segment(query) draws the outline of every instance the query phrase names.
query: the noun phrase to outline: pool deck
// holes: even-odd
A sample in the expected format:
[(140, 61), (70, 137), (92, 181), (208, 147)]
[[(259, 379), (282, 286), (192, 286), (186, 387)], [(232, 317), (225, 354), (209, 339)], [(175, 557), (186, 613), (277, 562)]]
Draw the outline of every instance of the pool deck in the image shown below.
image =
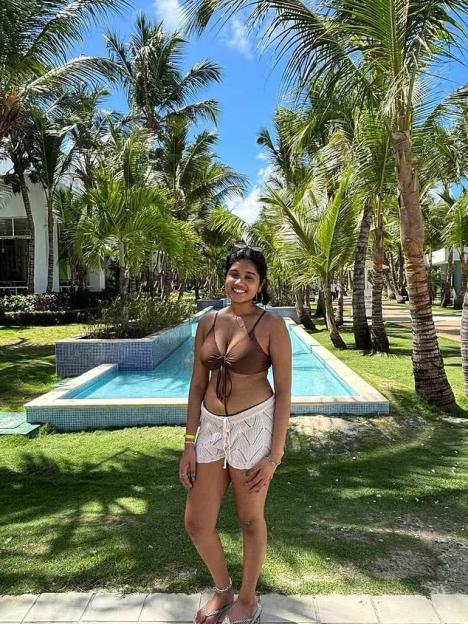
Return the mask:
[[(268, 594), (260, 596), (263, 607), (262, 623), (317, 624), (468, 624), (468, 594), (438, 594), (434, 593), (428, 597), (421, 595), (348, 595), (332, 594), (311, 596), (307, 595), (284, 596), (277, 594)], [(147, 594), (143, 593), (123, 594), (106, 592), (25, 594), (16, 596), (0, 596), (0, 621), (15, 624), (35, 623), (48, 624), (59, 622), (74, 624), (106, 622), (116, 623), (125, 622), (133, 624), (144, 622), (150, 623), (191, 622), (194, 614), (209, 594)]]

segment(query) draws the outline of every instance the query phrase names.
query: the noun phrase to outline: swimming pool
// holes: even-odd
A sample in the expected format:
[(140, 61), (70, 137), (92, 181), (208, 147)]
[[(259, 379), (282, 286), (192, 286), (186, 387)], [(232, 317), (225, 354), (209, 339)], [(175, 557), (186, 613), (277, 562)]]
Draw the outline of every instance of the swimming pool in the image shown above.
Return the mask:
[[(68, 398), (81, 399), (150, 398), (182, 398), (188, 395), (193, 363), (194, 335), (187, 339), (155, 368), (150, 371), (116, 371), (91, 385), (70, 394)], [(313, 347), (305, 343), (294, 330), (294, 325), (288, 325), (292, 346), (293, 358), (292, 397), (303, 396), (348, 397), (357, 396), (356, 392), (327, 365), (314, 351)], [(267, 376), (273, 388), (273, 376), (271, 368)]]
[[(99, 365), (91, 364), (86, 372), (65, 380), (53, 390), (25, 404), (27, 421), (34, 424), (51, 423), (60, 431), (77, 431), (88, 429), (152, 425), (185, 425), (187, 410), (187, 400), (193, 360), (193, 345), (196, 321), (166, 331), (161, 337), (165, 352), (156, 365), (146, 370), (126, 370), (127, 359), (121, 366), (118, 362), (118, 353), (111, 353), (108, 359), (102, 359)], [(330, 414), (389, 414), (389, 401), (311, 336), (290, 318), (285, 318), (291, 338), (293, 350), (293, 374), (291, 415)], [(132, 350), (132, 341), (123, 341), (125, 353), (130, 352), (137, 365), (141, 362)], [(148, 338), (150, 345), (159, 340), (159, 335)], [(272, 369), (268, 376), (273, 387)], [(167, 348), (172, 341), (172, 349)]]

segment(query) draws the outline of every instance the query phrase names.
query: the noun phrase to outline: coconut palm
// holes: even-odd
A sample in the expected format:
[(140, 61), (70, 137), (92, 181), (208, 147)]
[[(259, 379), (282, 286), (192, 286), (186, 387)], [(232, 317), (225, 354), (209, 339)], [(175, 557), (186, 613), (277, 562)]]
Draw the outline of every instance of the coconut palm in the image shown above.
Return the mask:
[[(312, 124), (304, 115), (292, 110), (281, 108), (276, 111), (274, 119), (275, 133), (274, 139), (268, 130), (264, 129), (258, 134), (257, 143), (267, 149), (271, 171), (267, 182), (272, 188), (280, 190), (282, 195), (301, 196), (301, 201), (306, 205), (319, 189), (313, 183), (309, 161), (310, 155), (307, 151), (312, 152), (311, 131)], [(296, 312), (301, 323), (308, 329), (314, 329), (314, 324), (310, 316), (310, 311), (304, 306), (304, 294), (311, 284), (309, 283), (297, 288), (294, 293)], [(307, 141), (295, 140), (295, 132), (307, 127)], [(323, 130), (323, 125), (316, 124), (313, 135), (317, 149), (319, 144), (318, 135)], [(286, 228), (282, 235), (286, 241), (290, 236), (291, 231)]]
[(186, 74), (182, 74), (180, 62), (186, 42), (178, 33), (170, 33), (165, 31), (162, 24), (152, 21), (141, 13), (137, 18), (134, 31), (128, 43), (123, 42), (115, 33), (109, 32), (106, 37), (109, 54), (118, 67), (121, 82), (126, 92), (130, 108), (133, 114), (141, 118), (145, 127), (155, 133), (158, 138), (163, 138), (169, 120), (175, 117), (181, 117), (192, 122), (204, 117), (216, 122), (218, 110), (217, 102), (213, 100), (205, 100), (194, 103), (190, 101), (200, 89), (220, 80), (221, 75), (220, 68), (210, 61), (202, 61), (194, 65)]
[(201, 211), (202, 214), (226, 201), (242, 194), (246, 189), (247, 183), (246, 178), (229, 167), (217, 161), (214, 147), (218, 140), (218, 134), (205, 130), (189, 140), (190, 125), (186, 119), (179, 117), (171, 120), (168, 124), (167, 132), (157, 150), (155, 165), (154, 179), (165, 187), (174, 201), (174, 215), (181, 219), (195, 218)]
[(348, 267), (353, 261), (354, 247), (353, 243), (356, 239), (357, 205), (347, 194), (351, 176), (351, 171), (345, 171), (335, 192), (329, 195), (328, 200), (324, 206), (315, 206), (314, 218), (311, 218), (310, 207), (304, 204), (301, 196), (292, 196), (288, 193), (270, 189), (268, 195), (261, 200), (268, 206), (272, 219), (280, 217), (291, 229), (295, 235), (295, 241), (284, 244), (284, 251), (291, 265), (295, 267), (293, 282), (294, 286), (301, 287), (308, 285), (319, 279), (322, 284), (327, 326), (333, 344), (340, 349), (347, 349), (339, 332), (333, 310), (330, 286), (334, 277), (338, 276), (341, 270)]
[(382, 112), (392, 133), (392, 146), (395, 157), (402, 240), (414, 337), (412, 357), (416, 392), (430, 402), (445, 408), (453, 408), (454, 396), (446, 376), (433, 322), (424, 257), (424, 231), (417, 173), (417, 164), (413, 151), (414, 100), (418, 82), (432, 63), (452, 55), (459, 42), (458, 37), (464, 28), (456, 18), (457, 13), (467, 13), (467, 4), (462, 0), (438, 1), (410, 0), (337, 0), (311, 6), (298, 0), (187, 0), (185, 4), (189, 17), (189, 26), (199, 31), (205, 27), (216, 10), (232, 12), (252, 6), (251, 19), (257, 26), (263, 18), (269, 20), (265, 36), (276, 45), (280, 53), (288, 53), (286, 76), (308, 90), (320, 80), (324, 92), (355, 93), (370, 106)]
[(113, 65), (109, 60), (84, 56), (67, 60), (67, 53), (71, 45), (81, 39), (89, 25), (112, 11), (118, 10), (126, 6), (126, 0), (82, 0), (78, 3), (70, 0), (38, 0), (33, 3), (23, 0), (3, 0), (0, 15), (0, 30), (2, 38), (0, 48), (0, 156), (7, 156), (13, 162), (13, 174), (11, 178), (13, 188), (21, 193), (26, 213), (31, 238), (28, 251), (28, 291), (34, 292), (34, 268), (35, 230), (27, 183), (27, 172), (30, 164), (26, 155), (24, 125), (28, 121), (31, 108), (60, 94), (64, 88), (75, 87), (83, 81), (94, 81), (113, 74)]
[(59, 230), (58, 243), (59, 259), (65, 263), (69, 267), (71, 275), (71, 283), (73, 288), (77, 285), (79, 291), (84, 291), (86, 284), (86, 278), (87, 270), (82, 261), (82, 255), (81, 250), (77, 245), (77, 241), (76, 232), (80, 222), (87, 213), (86, 207), (83, 196), (78, 194), (70, 189), (61, 188), (55, 193), (54, 200), (54, 212), (57, 216)]
[(65, 179), (69, 171), (72, 160), (72, 150), (65, 150), (65, 144), (70, 127), (65, 124), (63, 119), (52, 120), (48, 113), (36, 108), (31, 110), (28, 126), (27, 137), (27, 148), (32, 167), (44, 190), (47, 210), (48, 269), (47, 274), (47, 284), (46, 291), (51, 293), (53, 284), (53, 271), (55, 262), (54, 249), (54, 213), (53, 208), (54, 198), (59, 186)]
[(164, 190), (148, 183), (152, 138), (141, 129), (136, 128), (126, 137), (116, 138), (117, 148), (113, 158), (109, 159), (106, 167), (96, 172), (94, 183), (86, 193), (85, 203), (92, 208), (90, 213), (83, 216), (76, 230), (76, 244), (87, 267), (92, 268), (96, 267), (105, 268), (110, 259), (119, 262), (123, 323), (128, 322), (128, 296), (131, 277), (136, 277), (149, 256), (159, 251), (167, 262), (179, 263), (182, 267), (188, 264), (190, 256), (194, 255), (198, 237), (189, 225), (174, 218), (170, 199)]

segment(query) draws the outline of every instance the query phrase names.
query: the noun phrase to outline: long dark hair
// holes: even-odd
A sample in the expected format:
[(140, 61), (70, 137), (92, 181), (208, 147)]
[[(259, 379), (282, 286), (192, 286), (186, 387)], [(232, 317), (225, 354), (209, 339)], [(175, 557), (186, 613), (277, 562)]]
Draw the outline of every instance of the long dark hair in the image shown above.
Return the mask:
[(267, 270), (267, 266), (265, 258), (262, 252), (247, 245), (241, 248), (234, 248), (226, 259), (225, 272), (225, 278), (231, 266), (237, 261), (246, 259), (252, 262), (256, 268), (260, 278), (260, 282), (264, 282), (261, 290), (254, 299), (254, 303), (259, 303), (266, 305), (270, 300), (270, 296), (268, 292)]

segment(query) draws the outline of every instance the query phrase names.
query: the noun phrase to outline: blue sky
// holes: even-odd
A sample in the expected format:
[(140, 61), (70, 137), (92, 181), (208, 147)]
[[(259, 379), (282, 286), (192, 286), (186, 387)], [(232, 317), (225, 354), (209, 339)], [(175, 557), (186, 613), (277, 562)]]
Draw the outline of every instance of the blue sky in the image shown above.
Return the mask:
[[(221, 112), (217, 130), (220, 136), (217, 152), (221, 160), (249, 178), (250, 186), (245, 199), (236, 201), (230, 206), (238, 215), (250, 222), (256, 219), (259, 209), (258, 199), (263, 179), (267, 172), (267, 163), (261, 149), (256, 143), (256, 137), (262, 128), (271, 126), (274, 111), (280, 101), (281, 68), (273, 69), (273, 60), (270, 53), (260, 53), (258, 42), (249, 34), (241, 17), (233, 17), (221, 30), (217, 27), (210, 28), (200, 38), (192, 37), (186, 47), (184, 70), (203, 59), (209, 59), (222, 67), (223, 81), (200, 93), (200, 99), (213, 98), (219, 100)], [(108, 30), (114, 30), (125, 40), (131, 32), (138, 12), (143, 12), (150, 17), (163, 21), (169, 30), (176, 30), (181, 22), (180, 0), (133, 0), (132, 7), (123, 15), (110, 17), (107, 22), (89, 31), (81, 44), (75, 48), (74, 53), (90, 55), (106, 55), (103, 33)], [(436, 90), (437, 99), (468, 80), (467, 67), (452, 61), (437, 71), (443, 76)], [(126, 111), (126, 99), (123, 93), (115, 93), (106, 103), (107, 108)]]

